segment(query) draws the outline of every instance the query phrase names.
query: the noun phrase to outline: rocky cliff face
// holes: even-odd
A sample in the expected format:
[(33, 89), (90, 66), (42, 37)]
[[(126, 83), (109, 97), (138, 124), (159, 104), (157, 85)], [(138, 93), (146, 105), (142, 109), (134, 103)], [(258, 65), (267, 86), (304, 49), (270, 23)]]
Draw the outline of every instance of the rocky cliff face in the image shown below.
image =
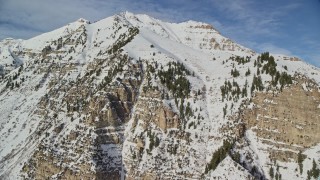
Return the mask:
[[(319, 94), (320, 70), (301, 61), (289, 61), (291, 57), (279, 56), (272, 56), (266, 53), (260, 55), (224, 37), (210, 25), (192, 21), (177, 24), (163, 22), (144, 15), (135, 15), (127, 12), (107, 18), (92, 24), (82, 19), (61, 28), (28, 40), (5, 40), (0, 43), (1, 84), (0, 107), (0, 175), (1, 179), (166, 179), (212, 179), (216, 178), (229, 179), (244, 179), (282, 177), (282, 179), (316, 177), (319, 160)], [(315, 167), (311, 166), (314, 159)]]
[[(319, 158), (318, 154), (309, 154), (307, 153), (301, 154), (301, 152), (308, 152), (309, 149), (317, 146), (319, 142), (319, 106), (319, 86), (313, 81), (298, 73), (294, 77), (294, 84), (280, 92), (269, 91), (256, 93), (252, 99), (243, 103), (240, 113), (240, 118), (243, 122), (247, 133), (237, 146), (240, 153), (246, 154), (250, 154), (249, 150), (245, 150), (252, 142), (248, 143), (247, 136), (255, 135), (255, 140), (258, 145), (256, 151), (263, 152), (270, 161), (275, 163), (266, 163), (262, 166), (266, 172), (271, 169), (277, 169), (273, 175), (283, 176), (285, 171), (290, 169), (292, 178), (307, 176), (311, 169), (311, 160)], [(308, 163), (299, 162), (304, 160), (308, 161)]]

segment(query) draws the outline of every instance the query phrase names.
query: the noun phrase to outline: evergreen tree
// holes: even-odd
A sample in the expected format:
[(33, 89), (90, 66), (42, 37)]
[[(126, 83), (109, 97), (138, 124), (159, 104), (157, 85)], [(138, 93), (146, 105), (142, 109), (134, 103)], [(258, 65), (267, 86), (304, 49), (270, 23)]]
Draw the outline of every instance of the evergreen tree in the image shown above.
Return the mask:
[(224, 159), (229, 152), (232, 146), (231, 142), (225, 141), (223, 143), (223, 146), (218, 149), (218, 150), (214, 152), (211, 160), (206, 169), (207, 169), (206, 172), (208, 172), (210, 170), (215, 170), (216, 168), (223, 159), (224, 161)]
[(251, 73), (249, 67), (245, 74), (245, 76), (249, 76)]
[(274, 170), (272, 166), (271, 165), (269, 172), (269, 174), (272, 180), (274, 177)]
[(308, 176), (310, 172), (310, 176), (311, 176), (316, 179), (320, 177), (320, 171), (317, 167), (317, 165), (314, 159), (313, 158), (313, 163), (311, 171), (308, 172)]
[(299, 151), (298, 156), (298, 162), (300, 173), (301, 175), (303, 171), (303, 162), (304, 158), (301, 151)]

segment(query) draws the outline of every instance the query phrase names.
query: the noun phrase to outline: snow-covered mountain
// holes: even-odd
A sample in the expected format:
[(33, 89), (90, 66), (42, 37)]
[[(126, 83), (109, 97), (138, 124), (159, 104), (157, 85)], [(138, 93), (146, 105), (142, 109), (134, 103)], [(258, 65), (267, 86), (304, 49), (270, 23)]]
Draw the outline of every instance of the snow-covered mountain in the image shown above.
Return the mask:
[(209, 24), (192, 21), (177, 23), (169, 23), (144, 15), (137, 15), (126, 12), (106, 18), (94, 23), (81, 19), (58, 29), (27, 40), (6, 39), (0, 42), (0, 179), (255, 179), (302, 179), (319, 177), (320, 147), (320, 69), (293, 57), (265, 53), (259, 54), (224, 37)]

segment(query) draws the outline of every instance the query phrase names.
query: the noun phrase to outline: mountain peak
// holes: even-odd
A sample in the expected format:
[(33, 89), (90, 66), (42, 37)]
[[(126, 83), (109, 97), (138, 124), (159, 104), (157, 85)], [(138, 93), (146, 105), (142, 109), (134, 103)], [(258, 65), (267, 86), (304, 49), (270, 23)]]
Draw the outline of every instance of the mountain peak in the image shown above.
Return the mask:
[(129, 11), (122, 11), (124, 12), (120, 12), (119, 14), (125, 16), (134, 16), (135, 14)]
[(88, 24), (91, 22), (83, 18), (79, 18), (76, 22)]
[(217, 30), (211, 25), (207, 23), (190, 20), (183, 22), (179, 23), (175, 23), (167, 22), (154, 18), (146, 14), (135, 14), (131, 12), (126, 11), (118, 14), (121, 18), (128, 23), (133, 26), (141, 28), (148, 29), (159, 35), (163, 37), (168, 38), (197, 49), (208, 52), (212, 50), (237, 51), (244, 51), (252, 54), (256, 53), (252, 50), (244, 47), (221, 35), (219, 31)]

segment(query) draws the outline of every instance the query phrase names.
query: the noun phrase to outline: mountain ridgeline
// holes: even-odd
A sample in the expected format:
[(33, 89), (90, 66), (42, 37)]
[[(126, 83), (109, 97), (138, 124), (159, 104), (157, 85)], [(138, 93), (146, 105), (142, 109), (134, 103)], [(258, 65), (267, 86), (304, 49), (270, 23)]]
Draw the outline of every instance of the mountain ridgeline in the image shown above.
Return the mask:
[(124, 12), (93, 23), (82, 19), (50, 32), (26, 40), (4, 39), (0, 43), (0, 179), (201, 179), (318, 179), (320, 172), (320, 69), (308, 64), (297, 58), (274, 54), (267, 52), (260, 54), (238, 44), (223, 36), (212, 26), (205, 23), (190, 21), (179, 23), (167, 23), (148, 16)]

